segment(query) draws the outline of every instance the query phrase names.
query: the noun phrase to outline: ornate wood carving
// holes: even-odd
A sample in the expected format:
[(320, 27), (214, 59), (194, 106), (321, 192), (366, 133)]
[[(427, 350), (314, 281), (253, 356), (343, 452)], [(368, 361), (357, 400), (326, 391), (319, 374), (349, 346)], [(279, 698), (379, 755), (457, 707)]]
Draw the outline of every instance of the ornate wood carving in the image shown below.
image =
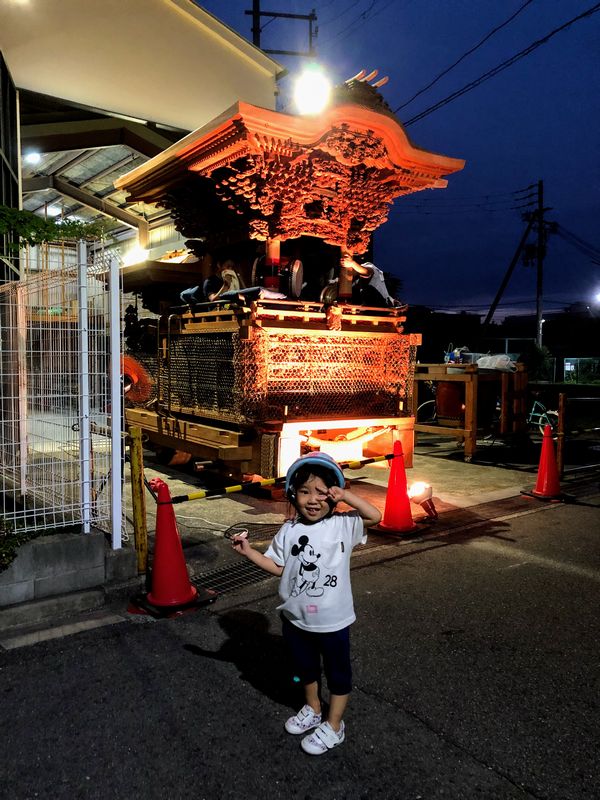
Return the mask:
[[(345, 89), (344, 104), (335, 106), (319, 118), (290, 116), (240, 103), (207, 128), (195, 132), (116, 183), (128, 192), (132, 201), (155, 202), (171, 210), (179, 229), (187, 236), (201, 236), (215, 243), (237, 235), (263, 240), (269, 238), (284, 240), (310, 235), (355, 254), (366, 251), (371, 233), (385, 222), (394, 198), (429, 188), (443, 188), (447, 183), (441, 177), (462, 168), (464, 162), (420, 150), (412, 145), (400, 124), (372, 88), (362, 85)], [(346, 97), (360, 96), (363, 104), (347, 102)], [(190, 173), (197, 173), (197, 183), (189, 179)]]

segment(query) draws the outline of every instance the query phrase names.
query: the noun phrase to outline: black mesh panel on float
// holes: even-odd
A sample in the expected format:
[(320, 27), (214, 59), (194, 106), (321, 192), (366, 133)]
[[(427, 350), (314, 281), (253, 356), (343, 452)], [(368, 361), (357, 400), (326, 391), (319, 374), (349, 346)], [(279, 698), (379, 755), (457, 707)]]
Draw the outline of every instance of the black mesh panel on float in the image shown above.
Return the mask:
[(162, 364), (160, 391), (162, 404), (169, 403), (205, 416), (236, 419), (237, 411), (234, 393), (234, 378), (235, 370), (234, 361), (233, 334), (228, 332), (173, 336), (170, 341), (168, 356)]

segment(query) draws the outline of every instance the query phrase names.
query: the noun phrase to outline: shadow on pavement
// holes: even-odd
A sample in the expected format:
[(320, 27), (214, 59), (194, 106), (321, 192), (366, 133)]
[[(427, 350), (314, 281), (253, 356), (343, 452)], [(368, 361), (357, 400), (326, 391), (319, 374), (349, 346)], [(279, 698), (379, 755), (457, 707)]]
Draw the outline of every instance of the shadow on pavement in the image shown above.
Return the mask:
[(239, 679), (248, 682), (258, 691), (275, 702), (291, 708), (301, 707), (304, 701), (301, 687), (293, 682), (293, 673), (282, 635), (270, 633), (268, 619), (259, 613), (243, 609), (234, 609), (219, 615), (219, 623), (228, 638), (217, 651), (210, 651), (193, 644), (184, 644), (184, 649), (197, 656), (234, 664), (239, 671)]

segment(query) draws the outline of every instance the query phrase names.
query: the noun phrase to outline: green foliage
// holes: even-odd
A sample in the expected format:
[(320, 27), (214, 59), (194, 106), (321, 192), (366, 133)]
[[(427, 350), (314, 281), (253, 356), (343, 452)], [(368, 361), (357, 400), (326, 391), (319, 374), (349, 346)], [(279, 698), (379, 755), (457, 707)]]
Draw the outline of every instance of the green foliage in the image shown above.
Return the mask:
[(16, 239), (17, 243), (11, 246), (17, 248), (25, 244), (36, 246), (44, 243), (66, 241), (75, 241), (85, 239), (104, 239), (107, 235), (107, 228), (105, 222), (87, 223), (75, 220), (46, 219), (29, 211), (16, 209), (0, 205), (0, 236), (9, 235)]
[(527, 365), (528, 379), (531, 381), (553, 381), (553, 360), (551, 352), (544, 346), (540, 347), (532, 341), (519, 356), (517, 360)]

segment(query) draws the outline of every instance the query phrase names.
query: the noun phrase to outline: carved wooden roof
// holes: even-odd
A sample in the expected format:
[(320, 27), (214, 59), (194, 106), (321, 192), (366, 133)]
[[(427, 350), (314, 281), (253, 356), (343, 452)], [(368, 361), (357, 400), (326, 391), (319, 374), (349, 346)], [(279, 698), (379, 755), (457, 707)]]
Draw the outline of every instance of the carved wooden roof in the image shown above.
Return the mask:
[(464, 161), (428, 152), (413, 145), (398, 120), (388, 111), (342, 101), (317, 117), (287, 115), (240, 102), (206, 126), (190, 134), (154, 158), (114, 182), (128, 193), (130, 201), (155, 203), (170, 209), (182, 234), (204, 238), (235, 227), (245, 229), (248, 237), (257, 239), (276, 238), (283, 240), (311, 235), (356, 254), (366, 251), (371, 233), (385, 221), (394, 198), (426, 189), (445, 188), (445, 176), (463, 168)]

